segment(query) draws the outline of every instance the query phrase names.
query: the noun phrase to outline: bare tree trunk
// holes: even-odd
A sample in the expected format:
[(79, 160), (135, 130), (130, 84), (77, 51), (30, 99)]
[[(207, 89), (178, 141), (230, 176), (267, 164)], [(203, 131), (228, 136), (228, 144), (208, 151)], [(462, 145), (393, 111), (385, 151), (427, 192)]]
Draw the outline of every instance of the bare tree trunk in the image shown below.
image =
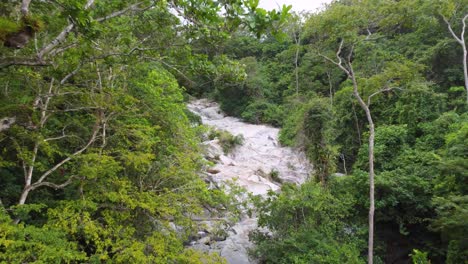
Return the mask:
[(457, 36), (453, 30), (449, 21), (444, 17), (443, 18), (448, 27), (449, 31), (457, 42), (462, 46), (463, 52), (463, 61), (464, 79), (466, 94), (466, 102), (468, 105), (468, 67), (467, 63), (468, 55), (468, 51), (466, 46), (465, 37), (464, 37), (466, 29), (466, 20), (468, 19), (468, 15), (467, 13), (462, 20), (462, 32), (461, 32), (459, 37)]
[(467, 48), (465, 43), (461, 46), (463, 47), (464, 57), (463, 61), (464, 71), (464, 79), (465, 83), (466, 97), (467, 97), (466, 99), (467, 105), (468, 103), (468, 68), (467, 64), (468, 54)]
[(294, 14), (294, 17), (292, 18), (290, 26), (291, 26), (290, 30), (291, 38), (293, 39), (295, 47), (295, 56), (294, 58), (295, 68), (294, 72), (295, 76), (295, 83), (296, 97), (299, 93), (299, 58), (300, 52), (301, 36), (302, 16), (301, 14)]
[[(374, 170), (374, 144), (375, 128), (373, 122), (369, 126), (370, 135), (369, 136), (369, 195), (370, 199), (369, 216), (369, 223), (368, 246), (368, 263), (371, 264), (373, 263), (373, 258), (374, 236), (374, 223), (375, 201), (375, 188), (374, 177), (375, 179)], [(372, 118), (369, 114), (368, 119), (372, 120)]]
[(299, 82), (298, 67), (299, 51), (300, 45), (300, 41), (299, 37), (297, 37), (296, 41), (296, 45), (295, 62), (295, 72), (296, 90), (296, 95), (298, 95), (299, 91)]
[(374, 150), (375, 128), (370, 109), (368, 104), (366, 104), (360, 95), (358, 90), (358, 86), (353, 69), (351, 63), (349, 63), (350, 71), (349, 69), (350, 74), (353, 84), (353, 94), (357, 99), (361, 107), (365, 112), (366, 116), (369, 126), (368, 161), (369, 159), (369, 197), (370, 203), (369, 210), (368, 223), (369, 227), (368, 242), (368, 263), (371, 264), (373, 263), (373, 255), (374, 233), (374, 223), (375, 201), (375, 187), (374, 180), (375, 176), (374, 167)]
[(329, 88), (330, 104), (332, 108), (333, 106), (333, 85), (331, 79), (331, 75), (329, 70), (327, 70), (327, 75), (329, 84)]
[(341, 160), (342, 158), (343, 163), (343, 167), (345, 175), (346, 175), (348, 174), (346, 166), (346, 158), (344, 154), (342, 152), (340, 155)]
[(353, 94), (360, 106), (365, 112), (369, 127), (369, 146), (368, 150), (369, 170), (369, 198), (370, 202), (368, 220), (369, 229), (368, 240), (368, 263), (373, 264), (374, 233), (374, 224), (375, 202), (375, 187), (374, 181), (375, 177), (374, 166), (374, 150), (375, 128), (371, 112), (369, 107), (370, 103), (370, 98), (378, 93), (375, 93), (368, 98), (367, 104), (362, 98), (358, 89), (358, 85), (352, 63), (351, 62), (351, 57), (353, 53), (354, 47), (353, 45), (346, 61), (343, 65), (343, 59), (340, 54), (341, 53), (344, 41), (342, 40), (336, 55), (337, 61), (331, 59), (323, 55), (320, 55), (327, 60), (338, 66), (341, 70), (347, 74), (348, 78), (352, 80), (353, 86)]

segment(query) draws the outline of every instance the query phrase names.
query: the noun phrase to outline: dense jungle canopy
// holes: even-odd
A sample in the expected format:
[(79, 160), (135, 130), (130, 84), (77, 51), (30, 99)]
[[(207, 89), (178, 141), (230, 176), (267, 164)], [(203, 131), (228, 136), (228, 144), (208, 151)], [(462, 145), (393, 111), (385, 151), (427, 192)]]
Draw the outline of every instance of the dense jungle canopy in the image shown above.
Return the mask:
[[(467, 70), (468, 0), (335, 0), (317, 13), (292, 13), (290, 5), (271, 11), (258, 8), (258, 0), (3, 0), (0, 6), (0, 263), (226, 263), (220, 255), (196, 250), (186, 245), (197, 231), (197, 216), (207, 212), (213, 217), (238, 217), (242, 209), (237, 188), (212, 189), (201, 175), (213, 164), (203, 157), (202, 142), (208, 129), (185, 106), (190, 97), (205, 97), (219, 102), (224, 112), (254, 124), (267, 124), (281, 128), (280, 144), (303, 150), (314, 167), (309, 180), (301, 186), (284, 183), (280, 192), (272, 192), (266, 197), (253, 197), (251, 203), (258, 215), (259, 229), (251, 234), (253, 260), (264, 263), (468, 263), (468, 79)], [(242, 143), (225, 135), (234, 145)]]

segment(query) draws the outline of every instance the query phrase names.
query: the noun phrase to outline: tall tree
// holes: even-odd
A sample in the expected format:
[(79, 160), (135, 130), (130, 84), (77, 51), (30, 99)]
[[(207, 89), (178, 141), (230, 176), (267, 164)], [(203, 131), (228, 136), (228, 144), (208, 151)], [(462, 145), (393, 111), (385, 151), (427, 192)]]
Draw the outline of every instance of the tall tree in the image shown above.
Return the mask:
[[(461, 15), (464, 16), (460, 19), (462, 24), (461, 29), (459, 35), (455, 32), (448, 18), (444, 15), (442, 15), (443, 19), (447, 26), (449, 31), (452, 36), (461, 47), (462, 49), (463, 54), (461, 60), (462, 58), (463, 70), (464, 78), (464, 82), (466, 93), (466, 102), (468, 105), (468, 52), (465, 38), (465, 34), (467, 27), (468, 13), (464, 14)], [(462, 9), (463, 11), (463, 7), (461, 7)]]
[[(374, 225), (375, 203), (375, 182), (374, 159), (374, 152), (375, 126), (370, 108), (370, 100), (372, 96), (368, 97), (367, 104), (363, 99), (359, 91), (359, 87), (351, 59), (353, 55), (354, 45), (351, 46), (348, 54), (343, 56), (342, 51), (344, 40), (342, 40), (336, 53), (336, 60), (335, 60), (323, 55), (324, 58), (339, 67), (347, 76), (352, 81), (353, 89), (353, 95), (357, 100), (361, 108), (365, 113), (367, 119), (369, 132), (368, 143), (369, 180), (369, 199), (370, 205), (369, 205), (368, 228), (368, 263), (372, 264), (374, 255)], [(376, 96), (376, 93), (372, 94)]]

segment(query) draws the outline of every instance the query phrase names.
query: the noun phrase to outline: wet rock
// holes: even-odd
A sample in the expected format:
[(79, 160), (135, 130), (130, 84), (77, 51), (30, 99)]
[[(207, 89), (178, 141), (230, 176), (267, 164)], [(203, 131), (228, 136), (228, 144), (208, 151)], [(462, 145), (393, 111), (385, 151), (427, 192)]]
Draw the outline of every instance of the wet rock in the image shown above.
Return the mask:
[(208, 159), (212, 159), (219, 160), (221, 155), (223, 154), (223, 151), (220, 145), (219, 144), (217, 139), (213, 140), (211, 140), (203, 143), (203, 145), (205, 152), (205, 157)]
[(210, 244), (211, 239), (208, 235), (207, 237), (204, 237), (197, 241), (198, 244), (203, 244), (205, 245)]
[(211, 174), (216, 174), (220, 173), (220, 170), (214, 169), (207, 169), (207, 172)]

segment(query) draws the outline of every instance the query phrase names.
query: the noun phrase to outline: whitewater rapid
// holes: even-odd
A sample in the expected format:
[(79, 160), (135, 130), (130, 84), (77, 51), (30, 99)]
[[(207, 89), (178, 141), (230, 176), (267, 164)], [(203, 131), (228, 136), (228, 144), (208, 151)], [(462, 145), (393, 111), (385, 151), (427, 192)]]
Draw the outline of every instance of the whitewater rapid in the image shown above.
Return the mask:
[[(216, 183), (224, 183), (234, 180), (236, 184), (243, 187), (249, 192), (256, 195), (266, 195), (268, 191), (279, 191), (281, 183), (268, 176), (273, 170), (283, 182), (288, 182), (298, 184), (302, 184), (308, 177), (311, 167), (304, 154), (294, 149), (280, 146), (278, 139), (279, 129), (270, 126), (250, 124), (243, 122), (237, 118), (226, 116), (220, 109), (217, 103), (204, 99), (191, 101), (188, 105), (188, 109), (201, 117), (202, 123), (217, 129), (225, 130), (234, 135), (241, 135), (245, 138), (243, 145), (239, 146), (227, 155), (223, 153), (216, 139), (204, 142), (207, 155), (216, 156), (217, 163), (207, 173), (212, 172), (209, 177)], [(226, 240), (207, 244), (206, 239), (198, 244), (198, 248), (210, 252), (217, 252), (228, 260), (229, 264), (249, 264), (254, 262), (248, 258), (247, 250), (252, 246), (248, 239), (248, 233), (257, 227), (257, 219), (245, 216), (241, 221), (234, 225)]]

